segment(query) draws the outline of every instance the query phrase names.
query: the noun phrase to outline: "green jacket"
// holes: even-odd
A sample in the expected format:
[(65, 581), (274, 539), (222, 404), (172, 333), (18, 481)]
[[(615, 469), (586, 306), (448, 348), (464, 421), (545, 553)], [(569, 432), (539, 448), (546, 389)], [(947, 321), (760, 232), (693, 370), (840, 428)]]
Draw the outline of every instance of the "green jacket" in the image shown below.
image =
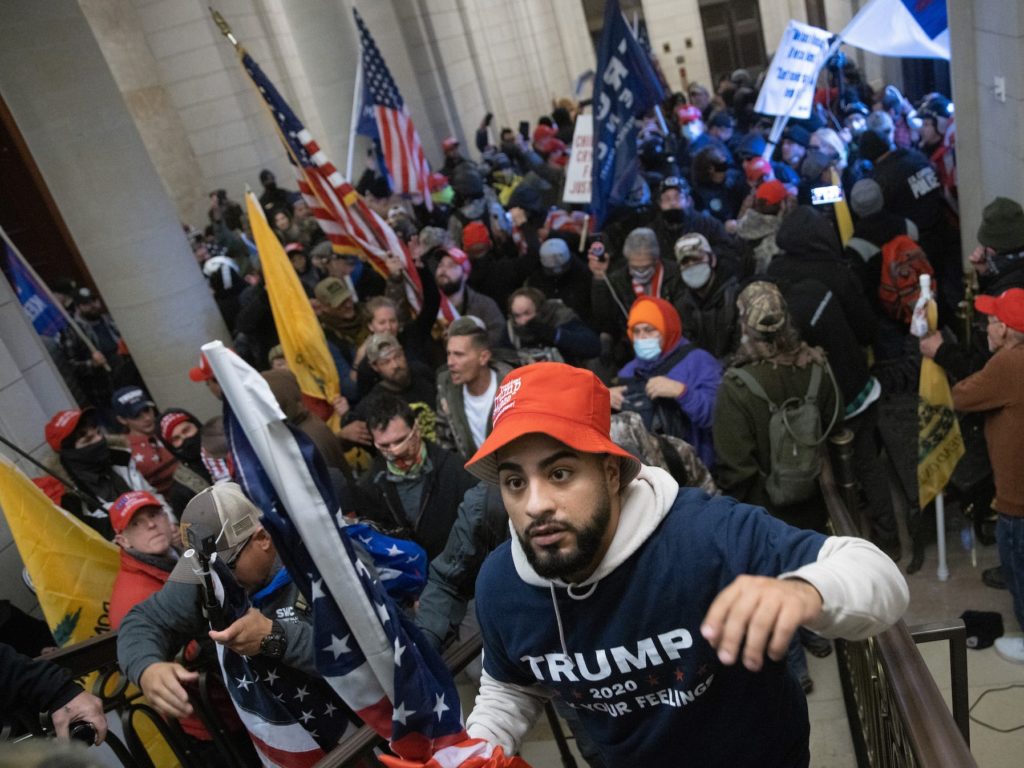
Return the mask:
[[(450, 372), (445, 367), (437, 376), (437, 434), (440, 445), (448, 450), (461, 456), (467, 462), (479, 447), (474, 442), (465, 411), (465, 405), (462, 385), (455, 385), (452, 381)], [(513, 369), (512, 365), (492, 358), (490, 366), (496, 373), (498, 384)], [(492, 428), (490, 415), (488, 419), (487, 432)]]
[[(770, 470), (769, 405), (754, 394), (733, 374), (731, 366), (723, 375), (716, 402), (713, 427), (714, 444), (718, 463), (716, 468), (718, 484), (723, 493), (743, 502), (764, 507), (790, 524), (808, 528), (819, 528), (824, 522), (825, 510), (818, 499), (783, 509), (773, 509), (766, 488), (766, 479)], [(775, 403), (780, 404), (790, 398), (802, 398), (807, 394), (812, 372), (812, 366), (778, 365), (765, 361), (747, 364), (742, 367), (751, 374)], [(837, 403), (837, 395), (830, 371), (829, 375), (823, 376), (819, 387), (818, 400), (822, 429), (828, 429), (838, 406), (840, 413), (833, 430), (841, 424), (842, 402)]]

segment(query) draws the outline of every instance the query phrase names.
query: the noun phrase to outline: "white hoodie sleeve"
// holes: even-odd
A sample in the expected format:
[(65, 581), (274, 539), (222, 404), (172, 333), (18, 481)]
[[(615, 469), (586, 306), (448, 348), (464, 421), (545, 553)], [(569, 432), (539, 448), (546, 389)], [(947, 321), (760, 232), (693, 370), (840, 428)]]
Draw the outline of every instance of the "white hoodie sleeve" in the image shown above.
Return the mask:
[(483, 670), (479, 691), (472, 711), (467, 720), (467, 730), (470, 737), (482, 739), (504, 748), (507, 755), (518, 753), (523, 738), (540, 715), (546, 703), (550, 698), (550, 693), (540, 686), (522, 686), (498, 681)]
[(821, 616), (806, 627), (826, 637), (859, 640), (880, 633), (897, 622), (902, 616), (909, 602), (909, 591), (905, 579), (894, 562), (873, 544), (861, 538), (832, 536), (826, 539), (815, 561), (791, 572), (781, 574), (779, 578), (799, 578), (813, 585), (822, 596), (823, 608)]

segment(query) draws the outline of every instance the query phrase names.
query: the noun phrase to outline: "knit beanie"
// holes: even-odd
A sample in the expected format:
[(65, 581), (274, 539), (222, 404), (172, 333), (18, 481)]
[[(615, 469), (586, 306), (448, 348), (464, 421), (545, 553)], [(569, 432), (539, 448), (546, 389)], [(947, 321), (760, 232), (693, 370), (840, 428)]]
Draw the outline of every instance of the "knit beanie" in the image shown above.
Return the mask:
[(873, 179), (864, 178), (854, 184), (850, 192), (850, 205), (854, 213), (859, 217), (865, 217), (877, 213), (883, 209), (884, 203), (884, 197), (880, 185)]
[(640, 323), (646, 323), (657, 329), (661, 335), (661, 349), (663, 353), (673, 348), (682, 337), (682, 329), (681, 322), (678, 312), (670, 302), (659, 298), (648, 296), (641, 296), (635, 301), (630, 310), (627, 323), (629, 337), (632, 341), (634, 326)]
[(979, 243), (1000, 253), (1011, 252), (1024, 248), (1024, 209), (1016, 202), (1004, 197), (997, 197), (984, 208), (982, 222), (979, 227), (977, 237)]

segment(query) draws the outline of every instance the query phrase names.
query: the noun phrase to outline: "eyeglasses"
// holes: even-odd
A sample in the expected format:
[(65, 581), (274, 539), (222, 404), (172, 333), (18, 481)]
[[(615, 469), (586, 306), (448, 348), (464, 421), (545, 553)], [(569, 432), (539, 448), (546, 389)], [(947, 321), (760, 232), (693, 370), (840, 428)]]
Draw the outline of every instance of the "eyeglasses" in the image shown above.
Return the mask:
[(374, 441), (375, 448), (382, 453), (394, 455), (400, 452), (407, 446), (408, 446), (413, 438), (418, 435), (418, 425), (411, 429), (409, 433), (404, 437), (397, 441), (389, 444), (382, 444)]
[(231, 560), (225, 562), (225, 564), (229, 570), (234, 571), (242, 553), (254, 537), (250, 536), (235, 553)]

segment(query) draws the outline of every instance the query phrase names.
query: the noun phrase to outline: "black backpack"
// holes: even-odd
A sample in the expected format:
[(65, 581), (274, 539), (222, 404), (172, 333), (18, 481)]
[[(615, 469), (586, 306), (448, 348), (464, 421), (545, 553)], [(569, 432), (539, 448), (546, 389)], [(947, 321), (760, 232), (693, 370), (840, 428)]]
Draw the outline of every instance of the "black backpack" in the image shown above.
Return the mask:
[(691, 343), (678, 348), (658, 366), (644, 375), (621, 379), (619, 383), (627, 386), (622, 409), (637, 412), (642, 418), (645, 429), (656, 435), (669, 435), (686, 439), (690, 431), (690, 421), (675, 399), (660, 397), (652, 400), (646, 393), (645, 389), (648, 379), (667, 374), (696, 347)]

